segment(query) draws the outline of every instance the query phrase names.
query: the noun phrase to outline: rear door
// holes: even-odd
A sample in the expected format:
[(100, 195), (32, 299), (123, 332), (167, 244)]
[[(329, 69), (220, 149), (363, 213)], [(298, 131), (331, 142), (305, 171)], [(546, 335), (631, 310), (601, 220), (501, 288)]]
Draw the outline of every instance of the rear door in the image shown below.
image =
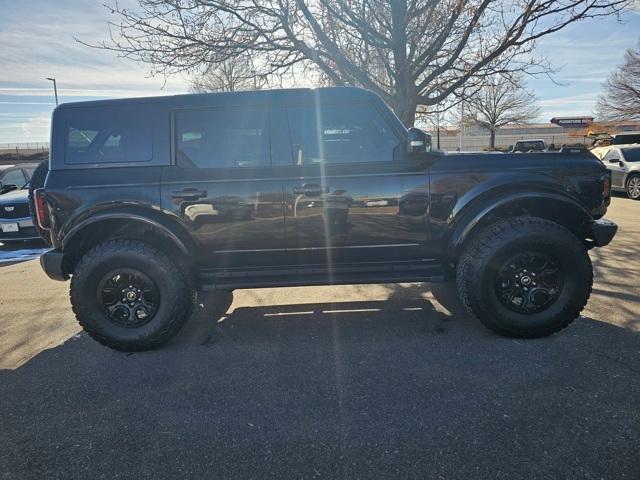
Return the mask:
[(175, 114), (175, 135), (174, 139), (175, 165), (164, 169), (161, 191), (163, 209), (169, 210), (185, 224), (197, 244), (199, 265), (203, 267), (252, 266), (279, 263), (278, 252), (283, 252), (284, 226), (282, 183), (275, 175), (271, 166), (270, 118), (268, 106), (227, 106), (218, 108), (178, 110)]
[(406, 158), (405, 153), (406, 133), (395, 130), (376, 106), (368, 103), (316, 103), (287, 106), (292, 155), (291, 164), (283, 170), (287, 252), (292, 262), (328, 264), (351, 262), (385, 261), (417, 258), (421, 255), (426, 237), (428, 190), (427, 164)]

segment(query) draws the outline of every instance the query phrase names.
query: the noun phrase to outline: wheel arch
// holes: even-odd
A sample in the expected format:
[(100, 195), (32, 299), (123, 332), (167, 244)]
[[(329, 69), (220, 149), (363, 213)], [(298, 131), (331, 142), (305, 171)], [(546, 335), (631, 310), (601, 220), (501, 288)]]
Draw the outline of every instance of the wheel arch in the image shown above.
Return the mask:
[(66, 273), (71, 273), (82, 256), (90, 249), (96, 245), (110, 239), (121, 238), (135, 239), (140, 240), (157, 248), (184, 264), (188, 264), (194, 248), (193, 242), (186, 230), (180, 223), (164, 216), (158, 212), (141, 211), (138, 209), (128, 210), (103, 211), (92, 215), (84, 219), (69, 229), (62, 240), (62, 250), (64, 254), (64, 269)]
[(575, 200), (561, 193), (541, 191), (519, 191), (495, 196), (481, 201), (473, 202), (458, 214), (459, 220), (451, 227), (448, 242), (451, 252), (458, 256), (466, 244), (485, 226), (497, 220), (517, 216), (531, 216), (543, 218), (563, 225), (571, 231), (582, 241), (587, 235), (587, 229), (592, 220), (591, 214)]

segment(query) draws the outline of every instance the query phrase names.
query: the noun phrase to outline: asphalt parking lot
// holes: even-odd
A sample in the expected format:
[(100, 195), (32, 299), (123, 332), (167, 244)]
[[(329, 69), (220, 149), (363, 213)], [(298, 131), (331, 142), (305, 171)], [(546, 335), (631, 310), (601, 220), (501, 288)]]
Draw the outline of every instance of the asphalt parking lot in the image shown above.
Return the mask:
[(397, 285), (265, 289), (201, 296), (202, 305), (178, 337), (162, 350), (136, 354), (117, 353), (102, 347), (80, 332), (68, 304), (68, 284), (48, 280), (35, 261), (5, 260), (0, 266), (0, 478), (146, 478), (155, 479), (198, 478), (228, 479), (241, 478), (378, 478), (640, 479), (640, 223), (640, 203), (616, 196), (608, 214), (621, 228), (612, 245), (592, 252), (596, 282), (585, 314), (566, 330), (546, 339), (522, 341), (497, 337), (461, 311), (452, 285), (401, 284)]

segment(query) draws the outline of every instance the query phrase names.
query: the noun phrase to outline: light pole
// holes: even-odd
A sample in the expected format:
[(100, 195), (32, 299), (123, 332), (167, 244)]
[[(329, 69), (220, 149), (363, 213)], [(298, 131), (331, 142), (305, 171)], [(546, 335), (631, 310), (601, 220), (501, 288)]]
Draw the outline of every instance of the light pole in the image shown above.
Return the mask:
[(53, 82), (54, 92), (56, 105), (58, 105), (58, 99), (57, 88), (56, 79), (54, 78), (47, 77), (46, 79)]
[(460, 122), (459, 129), (460, 127), (459, 140), (459, 144), (458, 151), (462, 151), (463, 149), (463, 145), (464, 125), (464, 103), (462, 100), (461, 105), (461, 113)]

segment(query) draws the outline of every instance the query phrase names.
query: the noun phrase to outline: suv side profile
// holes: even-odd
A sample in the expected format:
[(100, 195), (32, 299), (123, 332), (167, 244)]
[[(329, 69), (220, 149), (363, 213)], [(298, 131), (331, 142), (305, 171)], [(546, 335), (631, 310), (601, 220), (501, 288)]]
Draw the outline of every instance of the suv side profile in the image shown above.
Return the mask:
[(417, 129), (407, 129), (377, 95), (359, 88), (340, 87), (227, 93), (61, 104), (53, 114), (51, 159), (43, 186), (35, 185), (34, 205), (40, 226), (48, 231), (54, 249), (41, 257), (41, 265), (51, 278), (71, 281), (71, 304), (80, 323), (94, 339), (116, 350), (146, 350), (168, 341), (189, 317), (197, 289), (224, 289), (308, 285), (439, 281), (455, 276), (459, 293), (466, 308), (492, 330), (513, 337), (540, 337), (565, 328), (583, 309), (591, 291), (592, 271), (587, 249), (608, 244), (618, 228), (603, 218), (610, 200), (610, 173), (589, 153), (473, 154), (447, 155), (431, 151), (429, 135)]
[(603, 157), (602, 161), (605, 165), (612, 173), (612, 190), (618, 191), (626, 193), (628, 197), (634, 200), (640, 200), (640, 145), (635, 146), (611, 147), (607, 154)]

